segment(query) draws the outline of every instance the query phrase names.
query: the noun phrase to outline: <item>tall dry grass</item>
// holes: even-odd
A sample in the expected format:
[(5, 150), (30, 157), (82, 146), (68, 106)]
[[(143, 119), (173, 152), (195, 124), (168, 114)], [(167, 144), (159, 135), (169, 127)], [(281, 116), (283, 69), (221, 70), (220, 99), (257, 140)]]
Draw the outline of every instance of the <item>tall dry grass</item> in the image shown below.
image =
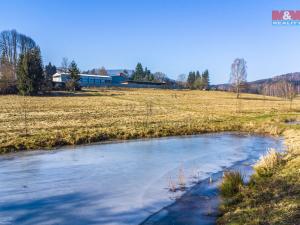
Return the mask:
[(282, 161), (282, 155), (275, 150), (274, 148), (270, 148), (265, 155), (261, 156), (257, 163), (254, 165), (254, 169), (257, 175), (262, 177), (265, 176), (271, 176), (274, 172), (277, 166), (279, 166), (281, 161)]

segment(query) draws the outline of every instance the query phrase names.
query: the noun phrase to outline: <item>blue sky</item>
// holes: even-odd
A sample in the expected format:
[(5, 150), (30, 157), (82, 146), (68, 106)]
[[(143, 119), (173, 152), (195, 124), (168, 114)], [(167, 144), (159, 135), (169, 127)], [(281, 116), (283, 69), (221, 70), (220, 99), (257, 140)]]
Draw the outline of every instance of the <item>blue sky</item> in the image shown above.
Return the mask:
[(260, 79), (289, 72), (300, 71), (300, 26), (280, 27), (272, 26), (271, 19), (271, 10), (282, 9), (300, 10), (300, 0), (294, 0), (205, 0), (102, 0), (53, 0), (49, 1), (37, 0), (1, 0), (0, 30), (13, 29), (30, 36), (40, 45), (45, 65), (50, 61), (59, 66), (63, 57), (76, 60), (81, 70), (104, 66), (108, 69), (127, 68), (132, 70), (139, 61), (153, 72), (160, 71), (173, 78), (182, 73), (187, 73), (191, 70), (200, 70), (209, 69), (212, 83), (222, 83), (228, 81), (232, 61), (237, 57), (244, 57), (248, 64), (248, 81)]

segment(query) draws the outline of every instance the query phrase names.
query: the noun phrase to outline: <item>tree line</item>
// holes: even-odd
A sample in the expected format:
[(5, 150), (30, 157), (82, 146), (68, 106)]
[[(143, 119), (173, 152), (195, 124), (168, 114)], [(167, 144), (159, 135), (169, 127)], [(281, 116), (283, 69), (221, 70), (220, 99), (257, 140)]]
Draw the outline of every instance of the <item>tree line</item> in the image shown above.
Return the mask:
[[(104, 75), (102, 76), (108, 75), (108, 73), (105, 67), (103, 65), (102, 67), (98, 68), (100, 69), (94, 68), (90, 70), (83, 71), (84, 74), (99, 75)], [(126, 73), (126, 70), (123, 72)]]
[(138, 63), (130, 79), (134, 81), (160, 82), (162, 82), (166, 84), (166, 86), (174, 88), (174, 87), (179, 88), (186, 88), (195, 89), (208, 90), (210, 86), (209, 70), (205, 70), (201, 75), (199, 71), (193, 72), (195, 71), (191, 71), (188, 76), (187, 78), (185, 74), (180, 74), (177, 80), (177, 81), (170, 79), (165, 73), (159, 72), (152, 73), (147, 67), (144, 68), (141, 63)]
[(166, 84), (167, 85), (174, 85), (175, 83), (175, 81), (169, 78), (165, 73), (161, 72), (157, 72), (153, 73), (146, 67), (144, 68), (141, 63), (137, 63), (136, 67), (133, 73), (129, 79), (134, 81), (138, 81), (155, 82), (162, 82)]
[[(18, 71), (17, 67), (21, 65), (21, 61), (25, 60), (24, 58), (30, 54), (30, 53), (34, 54), (38, 54), (39, 49), (35, 42), (29, 37), (25, 35), (19, 33), (15, 30), (10, 30), (0, 32), (0, 90), (14, 91), (15, 85), (18, 78), (17, 75), (17, 71)], [(30, 85), (28, 79), (26, 82)], [(18, 80), (22, 81), (25, 79), (20, 79)], [(36, 84), (32, 84), (33, 86)], [(27, 68), (30, 69), (32, 68)]]
[[(33, 39), (23, 34), (18, 33), (16, 30), (7, 30), (0, 33), (0, 93), (13, 93), (17, 92), (22, 95), (35, 95), (41, 92), (52, 90), (52, 76), (57, 72), (57, 68), (49, 62), (44, 68), (42, 60), (41, 51), (39, 47)], [(75, 62), (73, 60), (70, 64), (65, 60), (66, 68), (66, 72), (71, 73), (71, 78), (67, 85), (70, 90), (75, 90), (79, 88), (78, 80), (80, 79), (79, 74), (79, 70)]]
[(187, 84), (190, 89), (194, 89), (207, 90), (209, 89), (209, 71), (207, 70), (205, 70), (201, 75), (199, 71), (193, 71), (189, 72), (187, 80)]
[[(40, 92), (52, 90), (52, 76), (57, 72), (57, 68), (50, 63), (44, 67), (42, 60), (41, 51), (39, 47), (31, 37), (19, 33), (15, 30), (7, 30), (0, 33), (0, 93), (8, 93), (16, 91), (23, 95), (34, 95)], [(130, 78), (126, 70), (124, 73), (128, 79), (135, 81), (162, 82), (184, 88), (206, 90), (210, 89), (210, 75), (208, 69), (201, 73), (198, 71), (192, 71), (188, 73), (188, 76), (181, 74), (176, 82), (168, 77), (164, 73), (160, 72), (152, 73), (146, 66), (145, 68), (139, 62)], [(231, 65), (230, 80), (231, 87), (237, 94), (238, 99), (241, 91), (247, 91), (248, 87), (247, 78), (247, 64), (244, 58), (236, 58)], [(263, 84), (258, 92), (259, 94), (283, 97), (292, 100), (297, 94), (296, 86), (293, 82), (285, 80), (280, 80), (275, 82)], [(67, 89), (72, 90), (76, 90), (80, 89), (79, 81), (80, 77), (79, 75), (80, 71), (74, 60), (70, 64), (67, 58), (63, 58), (61, 68), (62, 72), (69, 73), (70, 78), (66, 85)], [(103, 66), (99, 69), (95, 69), (85, 72), (94, 74), (107, 75), (107, 71)]]

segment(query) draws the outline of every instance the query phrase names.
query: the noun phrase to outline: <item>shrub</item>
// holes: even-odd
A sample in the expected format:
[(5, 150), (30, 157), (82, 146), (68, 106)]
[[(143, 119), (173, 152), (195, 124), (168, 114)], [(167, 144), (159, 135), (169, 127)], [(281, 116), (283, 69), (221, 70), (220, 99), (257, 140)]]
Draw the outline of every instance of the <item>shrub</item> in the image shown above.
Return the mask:
[(224, 173), (224, 176), (222, 181), (219, 187), (221, 194), (221, 196), (226, 197), (231, 197), (235, 195), (239, 192), (240, 188), (244, 183), (244, 176), (238, 171), (228, 171)]
[(257, 175), (261, 177), (266, 177), (271, 176), (274, 172), (275, 168), (279, 165), (281, 161), (281, 157), (280, 153), (276, 152), (276, 150), (272, 148), (270, 148), (267, 153), (266, 155), (260, 157), (259, 161), (254, 165), (254, 168)]

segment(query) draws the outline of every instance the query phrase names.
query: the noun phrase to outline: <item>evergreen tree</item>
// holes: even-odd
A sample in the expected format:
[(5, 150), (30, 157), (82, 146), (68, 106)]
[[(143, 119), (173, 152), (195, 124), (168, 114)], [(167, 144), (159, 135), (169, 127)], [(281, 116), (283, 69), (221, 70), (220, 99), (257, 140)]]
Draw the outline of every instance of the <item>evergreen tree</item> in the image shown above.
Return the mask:
[(195, 80), (193, 84), (193, 88), (198, 89), (203, 89), (203, 85), (202, 76), (201, 76), (199, 71), (196, 71), (195, 78)]
[(25, 53), (20, 55), (17, 66), (17, 75), (18, 89), (20, 94), (25, 95), (33, 95), (38, 93), (38, 92), (41, 88), (44, 80), (43, 71), (42, 58), (41, 60), (40, 48), (36, 47)]
[(144, 73), (144, 80), (149, 81), (153, 81), (154, 80), (154, 76), (151, 72), (151, 71), (147, 69), (147, 68), (146, 66)]
[(189, 72), (188, 78), (187, 81), (189, 87), (192, 88), (194, 83), (196, 79), (196, 75), (195, 72)]
[(204, 84), (201, 76), (199, 74), (198, 79), (197, 77), (194, 83), (193, 82), (193, 86), (195, 89), (199, 89), (202, 90), (204, 88)]
[(44, 85), (43, 89), (47, 91), (53, 90), (52, 89), (52, 79), (53, 75), (57, 72), (56, 66), (52, 65), (50, 61), (49, 64), (45, 66), (45, 76)]
[(80, 76), (79, 74), (80, 72), (77, 66), (77, 65), (74, 60), (73, 60), (70, 65), (68, 71), (69, 69), (70, 79), (67, 83), (68, 90), (69, 89), (75, 91), (79, 89), (80, 89), (80, 83), (79, 85)]
[(145, 77), (145, 73), (143, 67), (141, 63), (138, 63), (134, 72), (132, 76), (132, 79), (136, 81), (144, 80), (142, 79)]
[(148, 81), (154, 81), (155, 79), (154, 74), (151, 73), (149, 76)]
[(32, 92), (32, 87), (29, 76), (28, 71), (28, 62), (27, 64), (28, 58), (25, 54), (20, 54), (17, 66), (17, 72), (16, 70), (17, 78), (17, 84), (19, 93), (23, 95), (30, 95), (28, 94)]
[(196, 73), (195, 80), (200, 79), (201, 79), (201, 76), (199, 71), (196, 71)]
[(40, 89), (44, 81), (43, 67), (41, 53), (39, 48), (34, 48), (31, 52), (29, 60), (29, 65), (28, 70), (29, 68), (29, 74), (33, 82), (33, 90), (34, 90), (33, 94), (37, 94), (37, 93)]
[(51, 64), (51, 62), (49, 62), (49, 64), (45, 66), (45, 79), (48, 80), (52, 80), (52, 76), (57, 72), (57, 70), (56, 66)]
[(209, 71), (207, 70), (205, 70), (202, 75), (203, 84), (205, 89), (209, 89)]

